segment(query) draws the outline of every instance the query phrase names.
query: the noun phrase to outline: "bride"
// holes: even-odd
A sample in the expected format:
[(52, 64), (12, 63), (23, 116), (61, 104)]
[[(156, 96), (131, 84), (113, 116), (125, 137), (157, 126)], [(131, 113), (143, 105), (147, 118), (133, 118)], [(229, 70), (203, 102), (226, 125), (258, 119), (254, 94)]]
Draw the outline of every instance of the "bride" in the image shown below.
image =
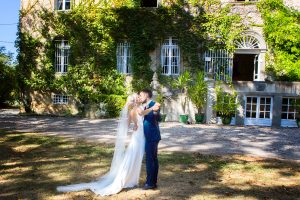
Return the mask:
[[(82, 183), (64, 186), (57, 187), (57, 191), (61, 192), (65, 192), (78, 191), (89, 189), (95, 193), (102, 196), (110, 195), (115, 194), (119, 192), (124, 188), (130, 188), (138, 186), (138, 182), (140, 174), (142, 162), (145, 146), (145, 141), (143, 127), (143, 116), (147, 114), (153, 110), (158, 108), (160, 104), (157, 104), (151, 108), (144, 110), (141, 104), (141, 100), (137, 94), (131, 94), (127, 99), (126, 104), (122, 110), (119, 121), (118, 126), (113, 159), (111, 165), (110, 171), (106, 174), (95, 181), (87, 183)], [(125, 144), (129, 127), (132, 122), (134, 125), (134, 130), (129, 143), (126, 150), (126, 144)]]

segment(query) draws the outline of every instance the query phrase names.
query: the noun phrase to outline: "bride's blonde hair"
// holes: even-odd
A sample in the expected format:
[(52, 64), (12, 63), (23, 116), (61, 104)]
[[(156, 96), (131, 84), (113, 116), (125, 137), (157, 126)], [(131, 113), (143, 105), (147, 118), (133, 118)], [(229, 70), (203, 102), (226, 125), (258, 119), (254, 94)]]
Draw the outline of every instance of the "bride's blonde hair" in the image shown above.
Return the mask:
[(132, 94), (127, 97), (126, 105), (127, 104), (129, 106), (134, 106), (138, 103), (137, 102), (138, 95), (135, 93)]

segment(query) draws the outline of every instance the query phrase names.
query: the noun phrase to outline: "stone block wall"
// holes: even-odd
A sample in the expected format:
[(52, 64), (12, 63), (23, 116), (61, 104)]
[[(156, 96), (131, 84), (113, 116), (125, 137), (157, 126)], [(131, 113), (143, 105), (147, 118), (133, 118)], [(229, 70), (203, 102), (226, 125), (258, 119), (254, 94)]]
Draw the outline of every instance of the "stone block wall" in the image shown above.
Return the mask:
[(32, 98), (31, 107), (32, 109), (35, 113), (40, 114), (45, 114), (64, 115), (74, 115), (78, 114), (78, 108), (76, 107), (76, 103), (75, 99), (70, 96), (68, 104), (53, 104), (52, 99), (52, 93), (46, 92), (44, 93), (35, 91), (30, 94), (31, 100)]

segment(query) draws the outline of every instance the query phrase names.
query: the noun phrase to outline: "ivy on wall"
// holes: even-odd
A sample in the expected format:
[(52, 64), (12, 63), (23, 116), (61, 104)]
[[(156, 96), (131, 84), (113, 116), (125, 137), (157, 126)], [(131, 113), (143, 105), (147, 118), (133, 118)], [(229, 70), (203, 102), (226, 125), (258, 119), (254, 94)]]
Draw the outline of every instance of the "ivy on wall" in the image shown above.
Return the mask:
[(265, 22), (263, 28), (265, 37), (271, 51), (268, 56), (268, 63), (267, 70), (271, 75), (275, 76), (276, 80), (289, 81), (300, 81), (300, 16), (300, 12), (289, 7), (285, 6), (283, 0), (263, 0), (258, 3), (258, 7), (260, 11)]
[[(239, 16), (230, 14), (230, 6), (222, 7), (219, 0), (204, 1), (194, 1), (168, 0), (164, 1), (164, 5), (157, 8), (141, 8), (138, 0), (115, 0), (94, 2), (90, 0), (82, 1), (67, 12), (56, 12), (42, 7), (38, 12), (34, 9), (21, 11), (21, 18), (25, 18), (31, 15), (36, 15), (40, 19), (36, 29), (27, 32), (20, 28), (18, 44), (20, 53), (19, 58), (20, 69), (26, 71), (20, 77), (24, 91), (36, 90), (49, 91), (64, 91), (74, 96), (83, 104), (103, 101), (103, 95), (118, 95), (123, 96), (127, 93), (124, 84), (125, 77), (116, 71), (116, 44), (125, 40), (131, 43), (133, 57), (131, 62), (133, 79), (132, 88), (136, 91), (145, 87), (149, 87), (153, 74), (150, 68), (151, 62), (150, 54), (165, 39), (171, 36), (177, 38), (180, 46), (184, 67), (193, 71), (203, 70), (201, 58), (199, 54), (209, 48), (220, 48), (233, 49), (233, 41), (244, 28), (241, 24)], [(54, 63), (54, 42), (58, 39), (66, 39), (71, 47), (70, 60), (67, 76), (55, 76)], [(38, 33), (39, 38), (31, 36), (30, 32)], [(26, 19), (22, 26), (27, 26)]]

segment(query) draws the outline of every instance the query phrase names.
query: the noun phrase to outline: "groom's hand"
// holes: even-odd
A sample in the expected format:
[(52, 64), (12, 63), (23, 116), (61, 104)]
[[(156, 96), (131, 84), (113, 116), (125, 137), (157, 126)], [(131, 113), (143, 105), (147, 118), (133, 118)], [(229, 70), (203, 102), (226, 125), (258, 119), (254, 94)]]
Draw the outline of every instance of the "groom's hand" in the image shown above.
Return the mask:
[(155, 103), (155, 104), (152, 108), (152, 110), (156, 112), (157, 111), (160, 109), (160, 104), (159, 103)]
[(156, 106), (160, 107), (161, 105), (161, 104), (156, 102), (154, 105), (155, 106)]
[(159, 109), (159, 107), (157, 106), (153, 106), (152, 110), (155, 112), (157, 112)]

